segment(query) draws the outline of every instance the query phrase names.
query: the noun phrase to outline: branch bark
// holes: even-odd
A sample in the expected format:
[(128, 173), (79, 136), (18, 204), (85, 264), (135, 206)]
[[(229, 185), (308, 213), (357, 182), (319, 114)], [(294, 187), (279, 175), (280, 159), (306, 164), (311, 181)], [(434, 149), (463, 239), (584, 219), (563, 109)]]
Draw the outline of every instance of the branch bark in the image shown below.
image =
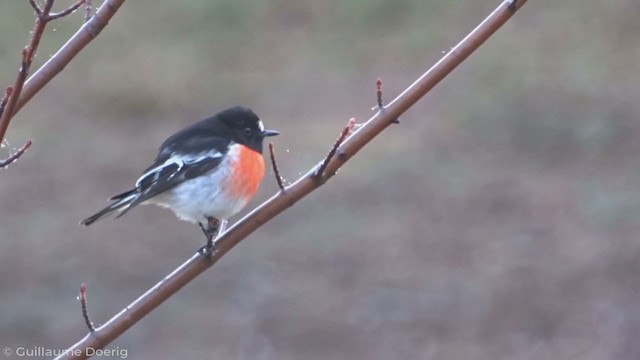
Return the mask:
[[(89, 0), (79, 0), (67, 8), (57, 13), (50, 13), (55, 0), (47, 0), (41, 9), (34, 0), (29, 0), (30, 4), (36, 13), (36, 19), (29, 44), (22, 52), (21, 66), (13, 86), (7, 89), (5, 97), (0, 104), (0, 143), (4, 138), (11, 120), (22, 107), (55, 76), (94, 38), (98, 35), (125, 0), (105, 0), (94, 16), (89, 19), (40, 69), (27, 79), (30, 67), (47, 23), (72, 13)], [(11, 155), (12, 160), (8, 163), (15, 161), (23, 152)], [(87, 17), (90, 11), (90, 1), (87, 10)]]
[(517, 3), (506, 0), (477, 27), (439, 61), (412, 84), (387, 106), (381, 109), (370, 119), (343, 142), (336, 151), (337, 156), (333, 156), (327, 164), (319, 179), (315, 177), (322, 163), (315, 166), (295, 182), (273, 196), (235, 224), (216, 241), (216, 250), (209, 259), (197, 253), (103, 325), (73, 345), (56, 359), (86, 359), (87, 349), (102, 349), (200, 274), (213, 265), (237, 244), (264, 224), (322, 185), (333, 176), (340, 167), (420, 99), (483, 43), (516, 12), (512, 7), (520, 8), (527, 0), (518, 0)]
[(12, 115), (13, 116), (38, 92), (50, 81), (68, 65), (72, 59), (108, 25), (108, 21), (113, 17), (125, 0), (105, 0), (95, 13), (52, 57), (27, 80)]
[(0, 140), (4, 139), (5, 134), (8, 128), (11, 119), (20, 96), (31, 65), (48, 21), (48, 16), (54, 1), (52, 0), (47, 1), (42, 9), (38, 7), (34, 0), (31, 0), (30, 3), (37, 15), (29, 43), (22, 51), (20, 68), (11, 90), (7, 89), (7, 101), (3, 101), (2, 112), (0, 115)]

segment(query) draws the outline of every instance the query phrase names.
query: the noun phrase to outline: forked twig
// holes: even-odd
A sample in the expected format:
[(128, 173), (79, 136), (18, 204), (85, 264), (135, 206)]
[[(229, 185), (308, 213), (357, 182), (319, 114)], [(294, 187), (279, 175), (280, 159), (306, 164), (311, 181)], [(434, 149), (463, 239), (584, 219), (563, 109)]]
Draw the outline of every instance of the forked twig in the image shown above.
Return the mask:
[(42, 15), (42, 10), (39, 6), (35, 1), (36, 0), (29, 0), (30, 4), (36, 13), (38, 17)]
[[(94, 26), (84, 27), (71, 39), (32, 76), (27, 80), (28, 74), (46, 26), (51, 21), (65, 16), (75, 11), (88, 0), (78, 0), (72, 5), (57, 13), (50, 13), (55, 0), (46, 0), (41, 8), (35, 0), (28, 0), (36, 14), (36, 18), (28, 45), (22, 51), (22, 56), (19, 70), (14, 85), (6, 89), (5, 96), (0, 103), (0, 141), (4, 140), (11, 120), (20, 108), (70, 61), (82, 47), (77, 48), (77, 43), (72, 42), (83, 29), (90, 29), (90, 35), (88, 40), (84, 40), (84, 45), (96, 36), (100, 29), (106, 26), (108, 20), (125, 0), (105, 0), (99, 11), (103, 9), (101, 18), (91, 22)], [(69, 46), (75, 46), (74, 52), (66, 50)]]
[(126, 0), (104, 0), (91, 17), (67, 42), (36, 71), (29, 78), (26, 83), (14, 110), (12, 116), (18, 111), (37, 93), (65, 68), (78, 53), (83, 50), (85, 46), (95, 39), (106, 26), (125, 1)]

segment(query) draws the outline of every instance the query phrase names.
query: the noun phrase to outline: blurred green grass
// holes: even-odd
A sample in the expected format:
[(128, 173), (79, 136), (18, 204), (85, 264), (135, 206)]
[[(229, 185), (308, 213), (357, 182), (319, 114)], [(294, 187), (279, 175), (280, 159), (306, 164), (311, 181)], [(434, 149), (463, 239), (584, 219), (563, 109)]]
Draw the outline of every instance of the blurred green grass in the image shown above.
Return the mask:
[[(130, 358), (352, 358), (356, 359), (423, 358), (572, 358), (615, 359), (636, 357), (640, 318), (636, 304), (640, 202), (639, 182), (640, 92), (635, 75), (640, 58), (638, 4), (630, 0), (613, 3), (532, 1), (465, 63), (348, 164), (330, 183), (260, 230), (218, 264), (113, 344), (128, 349)], [(379, 75), (384, 79), (385, 99), (393, 98), (490, 12), (497, 2), (346, 1), (340, 2), (284, 1), (267, 2), (194, 1), (159, 3), (139, 0), (126, 2), (102, 34), (15, 118), (7, 136), (11, 147), (33, 138), (34, 146), (20, 161), (0, 173), (0, 289), (0, 345), (66, 347), (85, 334), (75, 297), (80, 283), (87, 282), (93, 320), (101, 324), (181, 262), (201, 244), (198, 228), (175, 220), (168, 211), (147, 207), (85, 229), (76, 222), (102, 205), (108, 196), (127, 187), (153, 157), (160, 142), (178, 128), (232, 104), (251, 105), (270, 127), (282, 131), (275, 143), (283, 175), (291, 182), (322, 158), (348, 118), (367, 119), (375, 101), (374, 82)], [(0, 4), (0, 84), (11, 84), (33, 20), (28, 3), (15, 1)], [(82, 13), (55, 23), (45, 37), (36, 62), (41, 65), (82, 23)], [(277, 189), (269, 174), (252, 206), (265, 199)]]

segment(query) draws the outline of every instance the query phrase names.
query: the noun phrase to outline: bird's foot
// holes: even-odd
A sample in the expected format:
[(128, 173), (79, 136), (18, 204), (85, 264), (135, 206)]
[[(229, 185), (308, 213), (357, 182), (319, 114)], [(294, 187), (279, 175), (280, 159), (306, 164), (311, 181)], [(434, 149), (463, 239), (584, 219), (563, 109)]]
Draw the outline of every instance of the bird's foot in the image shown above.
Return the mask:
[(212, 238), (207, 238), (205, 245), (201, 246), (198, 251), (198, 253), (208, 259), (211, 258), (212, 255), (215, 251), (215, 243)]
[(214, 240), (218, 235), (221, 228), (221, 223), (218, 219), (211, 217), (207, 217), (207, 222), (205, 227), (202, 223), (198, 223), (206, 238), (206, 243), (197, 251), (206, 258), (210, 258), (215, 250), (215, 242)]

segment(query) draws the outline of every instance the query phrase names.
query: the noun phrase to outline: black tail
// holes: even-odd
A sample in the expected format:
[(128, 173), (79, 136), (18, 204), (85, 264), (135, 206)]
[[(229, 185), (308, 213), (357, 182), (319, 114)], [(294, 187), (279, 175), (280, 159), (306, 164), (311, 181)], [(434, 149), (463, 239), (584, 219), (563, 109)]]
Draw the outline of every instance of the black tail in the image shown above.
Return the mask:
[[(117, 201), (112, 204), (101, 210), (95, 214), (81, 221), (80, 224), (83, 225), (88, 226), (115, 211), (120, 210), (124, 208), (124, 211), (128, 210), (128, 207), (135, 201), (139, 194), (137, 194), (136, 189), (117, 195), (109, 199)], [(123, 213), (122, 211), (120, 215)]]

